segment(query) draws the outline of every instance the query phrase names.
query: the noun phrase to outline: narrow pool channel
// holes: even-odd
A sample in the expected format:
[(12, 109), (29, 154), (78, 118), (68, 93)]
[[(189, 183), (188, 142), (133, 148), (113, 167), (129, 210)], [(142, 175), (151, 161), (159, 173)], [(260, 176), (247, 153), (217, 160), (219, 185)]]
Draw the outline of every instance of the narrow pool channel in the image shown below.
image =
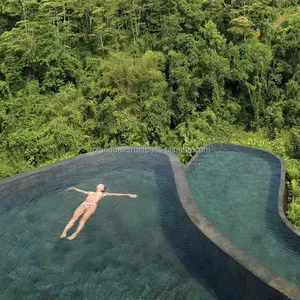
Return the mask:
[(252, 255), (263, 264), (284, 277), (299, 285), (300, 281), (300, 246), (299, 237), (292, 233), (282, 221), (278, 212), (278, 195), (280, 184), (281, 163), (279, 159), (265, 152), (245, 147), (219, 145), (208, 145), (206, 152), (193, 162), (187, 170), (187, 180), (196, 203), (204, 215), (213, 225), (233, 242)]

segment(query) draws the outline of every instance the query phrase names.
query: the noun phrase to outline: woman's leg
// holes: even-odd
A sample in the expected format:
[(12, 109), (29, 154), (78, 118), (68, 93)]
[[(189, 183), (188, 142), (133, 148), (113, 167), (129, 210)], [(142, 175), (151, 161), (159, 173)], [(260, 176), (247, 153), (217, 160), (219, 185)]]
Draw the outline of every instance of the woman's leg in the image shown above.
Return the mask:
[(72, 229), (72, 227), (79, 217), (85, 212), (85, 208), (84, 207), (80, 205), (74, 212), (73, 216), (66, 226), (60, 237), (61, 238), (65, 238), (67, 234), (67, 232), (71, 227)]
[(73, 240), (83, 228), (86, 222), (91, 215), (96, 211), (96, 207), (91, 207), (86, 210), (86, 211), (83, 215), (80, 221), (77, 229), (72, 235), (68, 237), (69, 240)]

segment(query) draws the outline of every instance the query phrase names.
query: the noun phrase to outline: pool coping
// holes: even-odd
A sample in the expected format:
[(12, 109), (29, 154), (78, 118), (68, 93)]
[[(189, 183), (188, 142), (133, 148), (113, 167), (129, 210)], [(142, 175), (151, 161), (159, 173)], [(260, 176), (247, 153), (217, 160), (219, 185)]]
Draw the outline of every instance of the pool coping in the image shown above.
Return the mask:
[[(93, 156), (100, 154), (107, 153), (119, 153), (131, 151), (129, 152), (133, 153), (145, 153), (143, 154), (152, 153), (158, 153), (163, 154), (168, 156), (170, 163), (174, 176), (177, 189), (180, 184), (179, 180), (176, 181), (175, 175), (178, 175), (180, 180), (185, 180), (185, 172), (183, 171), (184, 165), (180, 161), (175, 152), (170, 151), (162, 148), (158, 148), (149, 146), (122, 146), (120, 147), (116, 147), (100, 149), (90, 152), (82, 154), (66, 159), (44, 166), (36, 168), (35, 169), (20, 173), (6, 178), (0, 179), (0, 191), (4, 186), (17, 180), (23, 179), (27, 177), (33, 176), (39, 173), (48, 171), (60, 166), (67, 165), (80, 159)], [(183, 197), (183, 193), (179, 194)], [(181, 172), (182, 174), (176, 174)], [(188, 187), (187, 181), (186, 183), (187, 187)], [(187, 192), (185, 188), (184, 191)], [(190, 194), (191, 198), (193, 196)]]
[[(191, 165), (198, 159), (199, 155), (204, 153), (201, 150), (196, 153), (186, 166), (183, 166), (175, 153), (163, 149), (152, 147), (130, 146), (101, 149), (83, 154), (32, 170), (10, 177), (0, 180), (0, 190), (6, 185), (14, 181), (46, 171), (53, 169), (59, 166), (65, 165), (86, 157), (97, 155), (101, 153), (114, 152), (120, 153), (134, 150), (144, 151), (144, 153), (159, 153), (167, 155), (172, 169), (178, 195), (184, 209), (191, 220), (202, 233), (214, 244), (220, 249), (261, 280), (276, 290), (293, 300), (300, 299), (300, 288), (283, 277), (264, 266), (257, 260), (245, 251), (240, 248), (225, 236), (208, 221), (197, 206), (191, 193), (186, 178), (186, 172)], [(228, 145), (241, 146), (232, 144), (208, 144), (204, 147), (210, 147), (213, 145)], [(265, 151), (260, 149), (254, 148), (260, 151)], [(282, 174), (285, 174), (284, 169)]]
[[(202, 213), (192, 197), (185, 197), (182, 202), (183, 206), (191, 219), (198, 228), (215, 244), (235, 260), (237, 261), (257, 277), (270, 286), (286, 296), (290, 299), (295, 300), (300, 299), (300, 287), (288, 280), (262, 264), (254, 257), (247, 252), (243, 250), (223, 234), (209, 221), (205, 217)], [(186, 174), (195, 162), (200, 159), (204, 155), (203, 148), (213, 149), (211, 148), (222, 147), (247, 149), (251, 149), (254, 151), (258, 151), (274, 157), (280, 161), (281, 166), (280, 185), (278, 195), (278, 208), (280, 216), (284, 221), (282, 217), (283, 211), (283, 206), (281, 206), (283, 200), (285, 185), (285, 164), (278, 156), (268, 151), (253, 147), (235, 144), (225, 143), (211, 143), (203, 146), (192, 158), (185, 166), (184, 170)], [(284, 223), (288, 225), (285, 221)]]
[[(161, 148), (150, 147), (146, 146), (122, 146), (120, 147), (116, 147), (100, 149), (90, 152), (78, 155), (70, 158), (55, 162), (45, 166), (40, 167), (8, 177), (0, 180), (0, 190), (2, 186), (12, 182), (16, 180), (35, 175), (38, 173), (50, 170), (59, 166), (65, 165), (77, 160), (87, 157), (105, 153), (120, 153), (124, 152), (129, 151), (133, 153), (159, 153), (168, 155), (169, 157), (173, 157), (173, 156), (177, 157), (175, 153)], [(139, 150), (140, 152), (135, 151)]]
[[(284, 206), (286, 200), (284, 196), (283, 197), (278, 199), (278, 206), (279, 214), (282, 220), (289, 229), (294, 233), (300, 237), (300, 231), (298, 231), (295, 227), (288, 219), (285, 213)], [(284, 179), (283, 195), (287, 187)]]

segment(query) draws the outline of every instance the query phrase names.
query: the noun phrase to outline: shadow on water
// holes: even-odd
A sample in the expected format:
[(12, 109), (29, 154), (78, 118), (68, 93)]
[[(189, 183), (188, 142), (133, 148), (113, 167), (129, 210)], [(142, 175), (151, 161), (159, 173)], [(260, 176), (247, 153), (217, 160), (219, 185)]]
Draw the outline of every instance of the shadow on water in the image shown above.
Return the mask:
[(57, 239), (57, 240), (53, 245), (51, 253), (51, 260), (55, 263), (61, 263), (65, 261), (65, 257), (68, 253), (72, 253), (72, 250), (73, 252), (75, 248), (74, 243), (66, 239)]
[[(185, 267), (188, 273), (199, 282), (208, 286), (216, 293), (219, 299), (255, 300), (264, 299), (288, 299), (279, 293), (271, 288), (213, 244), (192, 222), (186, 213), (182, 205), (176, 190), (176, 185), (171, 166), (162, 170), (157, 170), (157, 181), (160, 191), (160, 199), (159, 203), (160, 217), (160, 222), (166, 241)], [(165, 192), (169, 193), (168, 197), (164, 197)], [(165, 178), (165, 180), (160, 179)]]

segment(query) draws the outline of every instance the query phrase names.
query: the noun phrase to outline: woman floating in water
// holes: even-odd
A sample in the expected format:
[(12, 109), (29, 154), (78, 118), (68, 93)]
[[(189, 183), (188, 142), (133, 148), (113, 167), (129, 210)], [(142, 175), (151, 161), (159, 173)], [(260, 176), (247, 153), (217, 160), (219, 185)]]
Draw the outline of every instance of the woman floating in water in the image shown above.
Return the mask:
[(82, 217), (79, 223), (77, 230), (73, 234), (68, 237), (69, 240), (73, 240), (83, 228), (85, 224), (88, 219), (96, 210), (98, 202), (105, 196), (127, 196), (135, 199), (138, 195), (134, 194), (108, 193), (104, 192), (106, 187), (102, 184), (98, 184), (96, 188), (96, 192), (90, 192), (79, 189), (71, 186), (68, 190), (74, 190), (88, 195), (84, 202), (75, 210), (73, 216), (69, 222), (66, 226), (63, 232), (60, 237), (65, 238), (69, 229), (73, 226), (77, 219), (82, 215)]

